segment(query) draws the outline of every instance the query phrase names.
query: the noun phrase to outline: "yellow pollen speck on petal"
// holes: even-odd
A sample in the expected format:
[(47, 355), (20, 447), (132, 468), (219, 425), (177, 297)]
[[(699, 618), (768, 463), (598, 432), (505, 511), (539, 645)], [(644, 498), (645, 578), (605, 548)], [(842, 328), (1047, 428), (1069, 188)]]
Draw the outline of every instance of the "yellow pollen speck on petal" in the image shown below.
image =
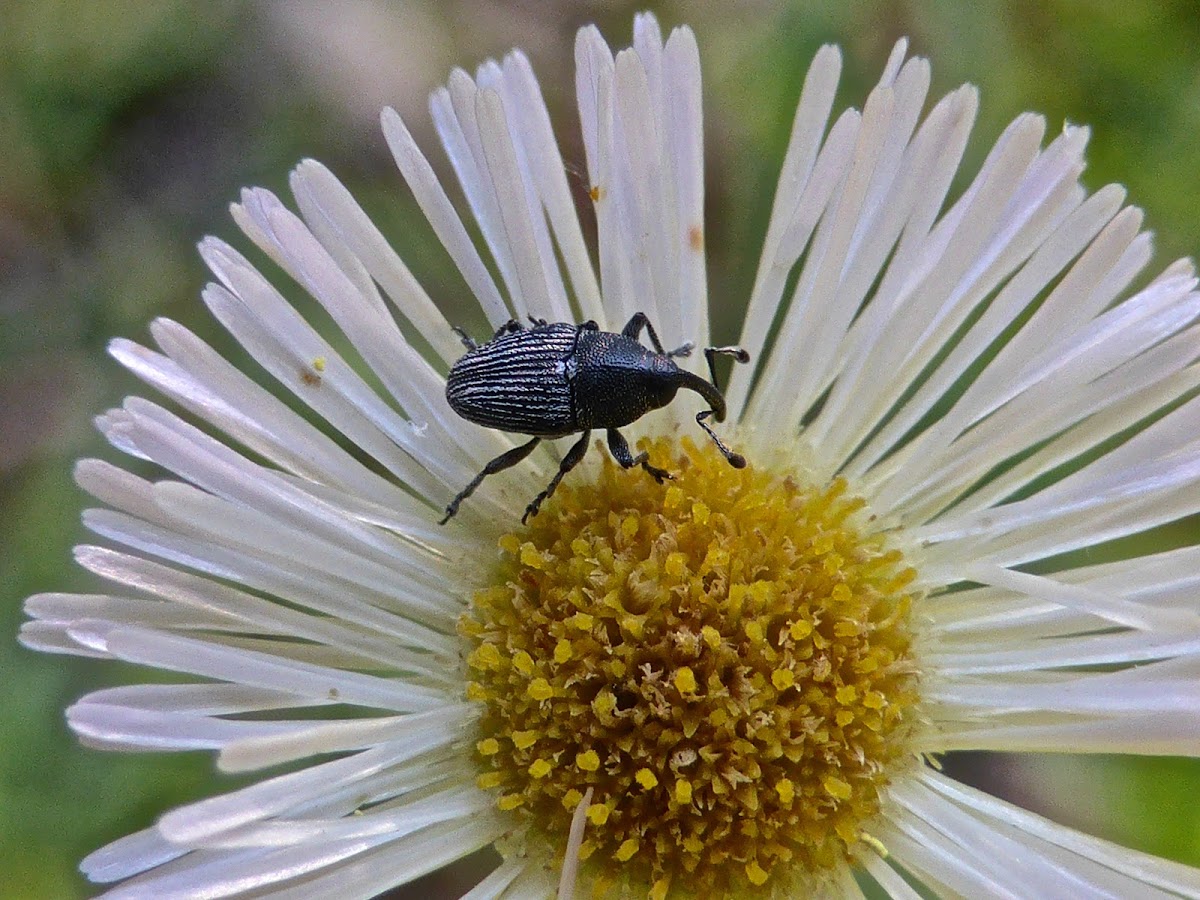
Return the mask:
[(551, 699), (554, 694), (553, 688), (545, 678), (540, 677), (532, 680), (528, 686), (527, 691), (528, 696), (533, 699), (539, 701), (543, 701)]
[(532, 658), (529, 653), (523, 650), (520, 650), (512, 655), (512, 666), (519, 672), (524, 675), (529, 675), (534, 672), (535, 666)]
[(559, 640), (555, 646), (554, 655), (555, 662), (560, 665), (564, 664), (572, 658), (573, 654), (572, 646), (570, 641), (564, 638)]
[(836, 799), (843, 800), (849, 799), (852, 793), (851, 785), (845, 781), (835, 776), (828, 776), (823, 780), (823, 784), (827, 793)]
[[(858, 836), (879, 816), (887, 785), (912, 767), (921, 723), (926, 722), (911, 611), (924, 599), (914, 565), (897, 547), (905, 535), (878, 522), (847, 479), (820, 480), (807, 469), (808, 451), (778, 446), (738, 471), (708, 443), (642, 438), (636, 448), (675, 477), (661, 486), (604, 458), (567, 478), (530, 522), (499, 539), (499, 551), (459, 622), (468, 698), (480, 706), (471, 760), (480, 789), (488, 790), (533, 860), (536, 848), (559, 847), (582, 803), (586, 827), (578, 858), (591, 861), (579, 880), (585, 896), (743, 896), (768, 883), (779, 896), (809, 896), (868, 846)], [(721, 437), (740, 450), (747, 442), (734, 424)]]
[(588, 820), (595, 826), (602, 826), (607, 822), (612, 810), (605, 804), (601, 803), (597, 803), (589, 806), (586, 812)]
[(745, 866), (746, 876), (751, 883), (757, 887), (763, 886), (769, 878), (769, 874), (759, 865), (757, 861), (752, 861)]
[(317, 356), (312, 361), (312, 366), (315, 371), (322, 374), (326, 369), (327, 363), (326, 357), (322, 356)]
[(626, 862), (633, 858), (637, 853), (640, 847), (640, 842), (635, 838), (629, 838), (620, 845), (613, 855), (613, 858), (620, 862)]
[(585, 772), (594, 772), (598, 770), (600, 765), (600, 760), (598, 754), (593, 750), (589, 750), (576, 755), (576, 766), (581, 770)]
[(685, 780), (681, 779), (676, 781), (674, 788), (674, 798), (676, 803), (680, 805), (685, 805), (691, 802), (693, 794), (693, 789), (691, 783)]
[(479, 753), (484, 756), (490, 756), (494, 755), (500, 751), (500, 744), (498, 740), (494, 738), (487, 738), (477, 742), (476, 748)]
[(675, 687), (681, 694), (686, 695), (695, 694), (698, 687), (696, 678), (693, 671), (690, 667), (684, 666), (676, 670), (673, 680)]

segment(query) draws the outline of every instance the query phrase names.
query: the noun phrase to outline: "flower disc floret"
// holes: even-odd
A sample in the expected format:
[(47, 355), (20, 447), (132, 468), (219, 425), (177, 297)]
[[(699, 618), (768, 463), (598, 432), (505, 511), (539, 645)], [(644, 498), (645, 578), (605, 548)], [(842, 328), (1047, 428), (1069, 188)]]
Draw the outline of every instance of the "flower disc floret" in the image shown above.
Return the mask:
[(480, 784), (495, 790), (501, 806), (517, 810), (531, 828), (561, 836), (587, 788), (593, 788), (582, 858), (616, 862), (629, 884), (715, 889), (715, 895), (772, 882), (777, 889), (802, 885), (851, 857), (890, 777), (911, 761), (918, 688), (909, 613), (915, 573), (840, 479), (817, 486), (761, 468), (732, 469), (714, 449), (660, 439), (645, 445), (654, 461), (668, 462), (677, 479), (662, 486), (607, 462), (592, 483), (576, 478), (523, 532), (504, 535), (498, 569), (460, 624), (468, 646), (469, 696), (483, 703), (479, 750)]

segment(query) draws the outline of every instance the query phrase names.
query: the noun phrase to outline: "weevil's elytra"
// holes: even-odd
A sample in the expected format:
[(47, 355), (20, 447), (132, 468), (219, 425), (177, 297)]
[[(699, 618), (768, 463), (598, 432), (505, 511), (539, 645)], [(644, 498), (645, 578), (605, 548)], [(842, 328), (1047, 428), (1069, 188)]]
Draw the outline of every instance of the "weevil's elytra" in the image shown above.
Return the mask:
[[(742, 363), (749, 361), (745, 351), (737, 347), (710, 347), (705, 350), (711, 382), (678, 367), (673, 358), (691, 353), (690, 343), (666, 353), (646, 315), (637, 312), (620, 333), (603, 332), (591, 321), (579, 325), (532, 319), (532, 329), (513, 319), (499, 329), (492, 339), (481, 345), (456, 328), (468, 352), (453, 365), (447, 378), (446, 399), (453, 410), (468, 420), (494, 429), (531, 435), (533, 439), (495, 458), (447, 505), (443, 525), (486, 477), (515, 465), (528, 456), (542, 439), (583, 433), (563, 459), (552, 481), (528, 506), (521, 520), (525, 522), (585, 455), (592, 428), (606, 428), (609, 451), (625, 469), (639, 465), (660, 483), (673, 476), (649, 463), (646, 452), (634, 456), (618, 428), (630, 424), (648, 412), (668, 405), (681, 387), (699, 393), (710, 405), (695, 418), (733, 467), (744, 468), (745, 459), (725, 446), (706, 422), (710, 417), (723, 422), (727, 406), (716, 381), (715, 358), (725, 354)], [(647, 348), (637, 340), (644, 327), (654, 349)]]

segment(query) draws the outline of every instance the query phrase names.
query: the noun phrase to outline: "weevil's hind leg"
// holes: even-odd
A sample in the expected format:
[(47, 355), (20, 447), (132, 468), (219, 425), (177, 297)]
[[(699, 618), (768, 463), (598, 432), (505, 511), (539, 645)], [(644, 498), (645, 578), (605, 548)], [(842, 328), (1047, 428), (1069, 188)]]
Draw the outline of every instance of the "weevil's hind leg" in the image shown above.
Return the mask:
[(626, 469), (639, 465), (647, 472), (661, 485), (664, 480), (673, 479), (672, 475), (665, 470), (655, 467), (648, 462), (648, 453), (644, 450), (636, 456), (632, 455), (626, 439), (615, 429), (608, 429), (607, 434), (608, 446), (613, 456), (622, 467)]
[(513, 466), (525, 459), (540, 442), (541, 438), (535, 437), (528, 442), (510, 450), (490, 461), (484, 468), (447, 506), (445, 510), (446, 514), (439, 524), (444, 525), (456, 514), (461, 503), (472, 494), (486, 477), (497, 473)]
[(451, 330), (459, 337), (461, 341), (468, 351), (472, 351), (478, 349), (478, 345), (474, 339), (462, 328), (458, 326), (451, 326)]
[(534, 498), (527, 508), (522, 518), (522, 525), (532, 516), (536, 516), (543, 501), (549, 498), (554, 492), (564, 476), (574, 468), (583, 458), (587, 450), (590, 437), (590, 430), (585, 430), (580, 438), (571, 448), (562, 460), (558, 470), (546, 488)]
[(696, 417), (696, 422), (708, 435), (732, 467), (740, 469), (746, 467), (746, 460), (744, 456), (729, 449), (720, 439), (708, 424), (706, 420), (714, 414), (714, 410), (709, 409), (698, 413)]
[(545, 327), (548, 323), (546, 319), (541, 318), (530, 315), (527, 317), (533, 326), (537, 327)]

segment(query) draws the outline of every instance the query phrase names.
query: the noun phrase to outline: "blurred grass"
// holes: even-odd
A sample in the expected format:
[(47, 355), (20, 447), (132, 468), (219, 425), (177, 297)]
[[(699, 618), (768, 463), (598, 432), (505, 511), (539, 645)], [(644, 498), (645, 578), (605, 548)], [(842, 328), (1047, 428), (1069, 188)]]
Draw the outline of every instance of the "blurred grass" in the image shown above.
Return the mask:
[[(77, 522), (85, 497), (71, 484), (71, 462), (82, 454), (117, 459), (90, 430), (89, 418), (138, 388), (103, 352), (114, 334), (144, 339), (150, 318), (169, 314), (238, 357), (197, 301), (206, 277), (192, 246), (206, 232), (236, 239), (224, 208), (242, 185), (261, 184), (283, 193), (289, 168), (304, 155), (322, 159), (351, 186), (431, 292), (448, 309), (467, 307), (466, 291), (400, 185), (363, 97), (381, 94), (411, 118), (453, 64), (469, 66), (520, 41), (533, 58), (571, 161), (583, 161), (570, 104), (573, 32), (582, 22), (596, 20), (615, 44), (627, 41), (632, 13), (644, 4), (493, 4), (477, 3), (345, 4), (343, 16), (323, 18), (313, 3), (11, 2), (0, 11), (0, 385), (1, 632), (15, 634), (23, 597), (39, 591), (96, 589), (70, 562), (70, 546), (86, 538)], [(822, 42), (839, 42), (847, 53), (842, 102), (860, 103), (896, 37), (909, 35), (913, 51), (933, 59), (934, 95), (968, 80), (981, 85), (982, 107), (971, 152), (976, 162), (1011, 117), (1028, 108), (1046, 113), (1052, 135), (1065, 120), (1094, 126), (1086, 184), (1124, 183), (1159, 235), (1157, 266), (1200, 248), (1200, 141), (1200, 7), (1183, 0), (850, 3), (797, 1), (789, 4), (738, 4), (736, 15), (701, 3), (652, 4), (666, 28), (687, 21), (697, 32), (705, 67), (708, 140), (710, 281), (719, 338), (732, 338), (753, 271), (796, 96), (811, 55)], [(75, 872), (79, 858), (107, 841), (148, 824), (166, 807), (222, 788), (207, 755), (149, 756), (104, 755), (79, 747), (63, 726), (62, 708), (85, 691), (145, 676), (131, 669), (25, 652), (10, 638), (0, 642), (7, 701), (0, 707), (0, 861), (6, 897), (73, 897), (91, 892)], [(1020, 762), (972, 756), (956, 762), (960, 770), (1055, 817), (1154, 853), (1200, 863), (1200, 812), (1182, 800), (1200, 790), (1200, 766), (1189, 760), (1055, 758)], [(1168, 539), (1193, 540), (1193, 522)], [(374, 24), (389, 40), (363, 42)]]

